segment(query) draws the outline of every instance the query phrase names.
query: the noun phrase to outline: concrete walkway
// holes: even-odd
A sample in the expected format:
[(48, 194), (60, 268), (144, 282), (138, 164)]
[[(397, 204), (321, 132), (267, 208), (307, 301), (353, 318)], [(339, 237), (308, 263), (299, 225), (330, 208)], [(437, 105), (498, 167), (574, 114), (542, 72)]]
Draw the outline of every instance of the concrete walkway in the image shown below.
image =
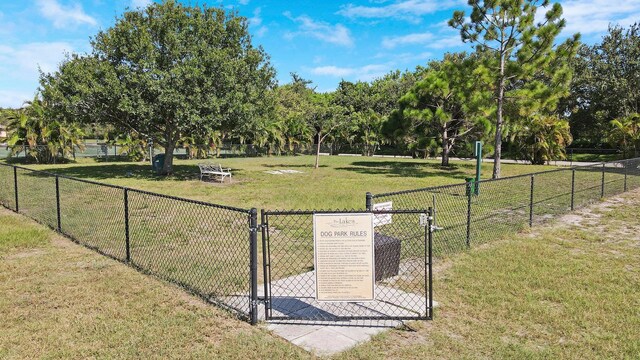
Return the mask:
[[(272, 308), (272, 317), (282, 317), (287, 319), (269, 321), (265, 326), (275, 334), (317, 355), (326, 356), (340, 352), (370, 340), (373, 335), (404, 325), (401, 320), (345, 320), (340, 317), (350, 316), (371, 317), (396, 317), (425, 316), (427, 309), (427, 298), (423, 295), (409, 293), (389, 286), (376, 285), (376, 300), (369, 302), (319, 302), (315, 300), (315, 271), (305, 273), (289, 277), (272, 282), (271, 290)], [(264, 312), (260, 316), (264, 320)]]

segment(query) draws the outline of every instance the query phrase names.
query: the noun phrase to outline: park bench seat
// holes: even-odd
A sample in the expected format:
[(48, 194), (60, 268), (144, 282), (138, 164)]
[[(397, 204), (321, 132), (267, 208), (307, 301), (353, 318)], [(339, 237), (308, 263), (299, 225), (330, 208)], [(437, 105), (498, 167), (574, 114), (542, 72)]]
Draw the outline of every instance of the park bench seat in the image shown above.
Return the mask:
[(231, 168), (224, 168), (219, 164), (208, 164), (202, 163), (198, 165), (200, 172), (200, 178), (201, 182), (204, 178), (216, 178), (220, 179), (220, 183), (224, 181), (225, 177), (229, 177), (230, 180), (232, 176)]

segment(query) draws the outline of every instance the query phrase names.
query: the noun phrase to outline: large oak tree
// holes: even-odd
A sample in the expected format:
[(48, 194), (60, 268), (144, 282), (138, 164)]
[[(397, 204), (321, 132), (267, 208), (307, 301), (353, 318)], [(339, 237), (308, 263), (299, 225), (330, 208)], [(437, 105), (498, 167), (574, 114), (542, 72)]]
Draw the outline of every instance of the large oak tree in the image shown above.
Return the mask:
[(268, 98), (267, 93), (275, 85), (274, 72), (263, 49), (252, 46), (247, 19), (221, 9), (202, 6), (185, 6), (172, 0), (154, 3), (142, 10), (128, 11), (109, 29), (99, 32), (92, 41), (93, 52), (87, 56), (73, 56), (57, 73), (43, 77), (44, 93), (54, 99), (72, 115), (90, 121), (112, 124), (120, 128), (131, 130), (154, 141), (165, 149), (165, 162), (161, 173), (172, 174), (173, 150), (182, 137), (197, 135), (205, 136), (213, 131), (250, 133), (256, 123), (271, 107), (263, 103)]

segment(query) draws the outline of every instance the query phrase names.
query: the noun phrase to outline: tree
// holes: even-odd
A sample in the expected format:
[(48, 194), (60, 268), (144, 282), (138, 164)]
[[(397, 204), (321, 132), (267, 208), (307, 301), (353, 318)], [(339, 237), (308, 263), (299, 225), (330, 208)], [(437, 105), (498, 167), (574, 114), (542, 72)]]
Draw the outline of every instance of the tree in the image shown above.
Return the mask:
[(11, 150), (12, 155), (24, 151), (38, 163), (55, 163), (57, 159), (73, 155), (74, 145), (83, 149), (82, 138), (84, 134), (81, 128), (77, 124), (64, 122), (56, 118), (48, 111), (48, 107), (40, 98), (38, 93), (33, 100), (25, 103), (24, 107), (15, 111), (7, 117), (7, 145)]
[(340, 83), (334, 95), (334, 102), (344, 109), (344, 119), (346, 122), (342, 130), (342, 134), (338, 134), (338, 140), (346, 141), (351, 145), (361, 145), (363, 156), (373, 156), (375, 149), (382, 143), (381, 129), (384, 117), (382, 114), (376, 112), (375, 108), (376, 104), (372, 86), (366, 82), (359, 81), (355, 83), (343, 80)]
[(570, 120), (572, 132), (577, 141), (588, 146), (600, 146), (607, 137), (611, 129), (610, 122), (614, 119), (620, 119), (640, 112), (640, 61), (640, 23), (636, 23), (627, 29), (617, 26), (609, 27), (607, 34), (602, 38), (602, 42), (591, 46), (582, 45), (578, 51), (578, 55), (572, 63), (574, 74), (571, 84), (570, 96), (564, 104), (565, 110), (571, 113)]
[[(541, 74), (546, 74), (549, 79), (556, 80), (560, 84), (567, 81), (566, 65), (574, 52), (579, 40), (578, 34), (554, 49), (554, 41), (565, 25), (565, 20), (561, 18), (562, 8), (557, 2), (550, 7), (541, 23), (535, 23), (535, 17), (539, 7), (545, 8), (549, 7), (549, 0), (499, 0), (491, 1), (469, 0), (468, 3), (472, 8), (470, 19), (466, 20), (464, 11), (455, 11), (449, 25), (460, 30), (461, 37), (464, 42), (476, 44), (476, 51), (489, 55), (486, 65), (492, 72), (496, 108), (495, 131), (495, 144), (493, 178), (500, 178), (501, 150), (504, 121), (504, 114), (506, 102), (510, 101), (514, 91), (519, 90), (519, 98), (540, 100), (549, 95), (556, 89), (563, 91), (562, 87), (549, 86), (543, 81), (539, 80)], [(551, 60), (560, 57), (566, 60), (553, 62)]]
[(130, 129), (164, 147), (165, 160), (161, 173), (172, 174), (173, 151), (180, 139), (186, 136), (206, 137), (211, 131), (250, 133), (256, 121), (265, 115), (264, 99), (274, 84), (274, 72), (263, 49), (254, 47), (247, 29), (247, 20), (223, 9), (195, 6), (185, 6), (172, 0), (167, 0), (161, 3), (153, 3), (145, 9), (125, 12), (111, 28), (98, 33), (92, 41), (93, 53), (85, 57), (74, 56), (65, 63), (56, 74), (43, 77), (43, 84), (55, 88), (49, 93), (62, 105), (80, 118), (113, 124), (124, 129)]
[(414, 139), (423, 139), (429, 135), (438, 138), (438, 143), (442, 150), (442, 166), (449, 166), (450, 153), (457, 140), (461, 138), (474, 129), (481, 129), (485, 132), (489, 127), (487, 117), (491, 112), (490, 100), (491, 94), (482, 88), (483, 79), (487, 76), (485, 68), (476, 66), (478, 58), (463, 54), (446, 54), (444, 61), (431, 63), (422, 80), (418, 81), (399, 101), (399, 109), (396, 115), (396, 121), (405, 122), (400, 128), (406, 132), (420, 134)]
[(623, 149), (625, 155), (633, 154), (632, 156), (637, 157), (640, 153), (640, 113), (634, 113), (622, 118), (611, 121), (612, 130), (611, 130), (607, 139), (610, 143)]
[(518, 155), (536, 165), (541, 165), (553, 160), (563, 159), (566, 157), (565, 148), (572, 143), (572, 138), (568, 121), (557, 116), (541, 116), (526, 122), (520, 127), (516, 127), (510, 131), (511, 142), (517, 147)]
[(306, 120), (311, 129), (315, 130), (315, 140), (316, 150), (315, 163), (314, 167), (317, 169), (319, 166), (319, 160), (321, 148), (321, 144), (330, 136), (342, 126), (345, 126), (346, 122), (343, 120), (344, 108), (334, 103), (334, 94), (328, 93), (312, 93), (310, 116)]

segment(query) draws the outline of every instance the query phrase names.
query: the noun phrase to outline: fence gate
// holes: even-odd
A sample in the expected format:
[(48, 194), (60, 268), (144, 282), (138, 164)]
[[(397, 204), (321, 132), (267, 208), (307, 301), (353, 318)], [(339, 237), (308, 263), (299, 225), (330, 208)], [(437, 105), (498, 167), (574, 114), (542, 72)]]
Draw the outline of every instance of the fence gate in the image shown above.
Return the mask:
[(373, 211), (262, 211), (262, 226), (265, 317), (267, 321), (318, 322), (350, 322), (356, 320), (412, 320), (432, 318), (432, 265), (431, 231), (432, 219), (430, 210), (379, 210)]

